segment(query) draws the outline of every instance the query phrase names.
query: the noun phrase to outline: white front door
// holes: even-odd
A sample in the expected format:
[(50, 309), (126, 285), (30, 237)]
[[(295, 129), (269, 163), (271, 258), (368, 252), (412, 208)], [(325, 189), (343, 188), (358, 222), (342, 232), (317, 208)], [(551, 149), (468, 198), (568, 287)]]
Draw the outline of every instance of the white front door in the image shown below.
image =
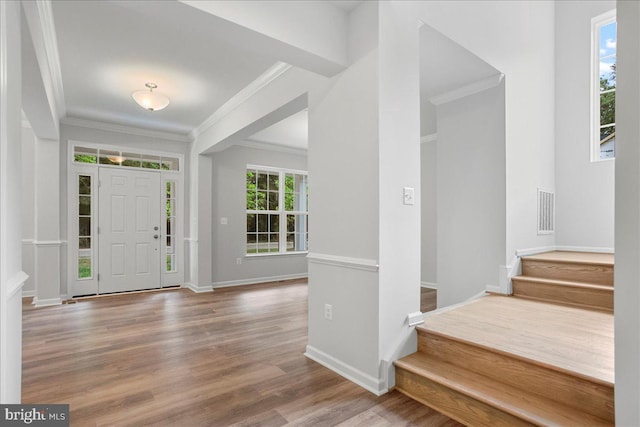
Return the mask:
[(99, 211), (99, 269), (98, 294), (156, 288), (160, 288), (160, 225), (160, 174), (154, 172), (108, 168), (100, 168)]

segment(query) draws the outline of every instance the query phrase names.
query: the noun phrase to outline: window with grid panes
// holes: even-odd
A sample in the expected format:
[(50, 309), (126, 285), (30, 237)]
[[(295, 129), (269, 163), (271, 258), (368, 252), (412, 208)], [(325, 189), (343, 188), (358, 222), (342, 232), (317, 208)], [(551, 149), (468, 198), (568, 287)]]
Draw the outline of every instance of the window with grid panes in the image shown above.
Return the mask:
[(616, 134), (615, 111), (616, 83), (617, 23), (616, 25), (615, 10), (592, 19), (593, 64), (592, 99), (592, 160), (596, 161), (615, 158), (615, 144)]
[(302, 171), (291, 171), (282, 169), (248, 166), (246, 173), (246, 215), (247, 219), (246, 250), (246, 255), (264, 255), (282, 253), (307, 252), (308, 248), (308, 194), (307, 173)]

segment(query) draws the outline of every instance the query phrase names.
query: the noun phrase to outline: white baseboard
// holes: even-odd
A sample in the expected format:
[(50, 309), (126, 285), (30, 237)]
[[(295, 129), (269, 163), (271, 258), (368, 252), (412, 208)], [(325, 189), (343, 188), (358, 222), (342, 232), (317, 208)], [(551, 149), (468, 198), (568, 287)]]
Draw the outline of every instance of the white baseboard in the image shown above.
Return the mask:
[(554, 250), (561, 251), (585, 252), (604, 253), (614, 253), (614, 248), (602, 247), (576, 246), (557, 245), (553, 245), (555, 246), (550, 246), (534, 248), (516, 250), (516, 256), (519, 257), (538, 254), (540, 253), (554, 251)]
[(438, 287), (437, 283), (425, 282), (421, 282), (421, 287), (426, 288), (433, 289), (437, 290), (438, 288)]
[(233, 281), (214, 282), (212, 285), (213, 289), (218, 288), (255, 284), (273, 282), (307, 278), (309, 274), (305, 273), (298, 274), (282, 275), (279, 276), (263, 277), (249, 279), (231, 280)]
[(35, 297), (35, 290), (23, 290), (22, 293), (22, 297), (24, 298), (31, 297)]
[(61, 305), (62, 304), (62, 300), (58, 297), (59, 298), (44, 299), (40, 299), (34, 298), (34, 300), (33, 304), (37, 307), (46, 307), (50, 306)]
[(486, 292), (508, 295), (501, 286), (491, 285), (486, 285), (485, 288)]
[(585, 252), (604, 253), (614, 253), (614, 248), (600, 247), (594, 247), (572, 246), (556, 246), (555, 249), (561, 251)]
[(388, 392), (383, 380), (376, 378), (361, 371), (309, 345), (306, 348), (305, 356), (324, 366), (378, 396), (380, 396)]
[(214, 290), (211, 284), (205, 285), (199, 285), (187, 282), (181, 286), (188, 289), (196, 293), (210, 292)]

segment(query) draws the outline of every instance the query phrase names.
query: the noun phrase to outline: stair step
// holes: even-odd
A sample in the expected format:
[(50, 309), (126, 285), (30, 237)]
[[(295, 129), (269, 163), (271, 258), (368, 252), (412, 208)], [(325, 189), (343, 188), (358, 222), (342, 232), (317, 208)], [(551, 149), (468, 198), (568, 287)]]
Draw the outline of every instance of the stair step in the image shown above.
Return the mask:
[(426, 354), (419, 352), (396, 361), (396, 388), (403, 393), (440, 412), (465, 424), (481, 426), (548, 425), (568, 425), (611, 426), (613, 423), (555, 401), (555, 397), (552, 393), (548, 394), (553, 400), (523, 391), (481, 374), (447, 362)]
[(555, 401), (605, 420), (614, 421), (613, 332), (613, 316), (609, 313), (585, 310), (511, 297), (489, 296), (474, 301), (456, 309), (427, 317), (424, 325), (417, 327), (418, 337), (418, 352), (423, 354), (472, 371), (539, 397), (553, 396)]
[(572, 281), (576, 281), (584, 283), (613, 286), (613, 279), (614, 263), (612, 254), (579, 253), (573, 252), (554, 251), (531, 256), (522, 257), (522, 275), (532, 277)]
[(512, 278), (513, 290), (513, 295), (517, 297), (589, 309), (613, 312), (613, 286), (601, 285), (562, 280), (547, 279), (536, 277), (530, 277), (522, 275)]

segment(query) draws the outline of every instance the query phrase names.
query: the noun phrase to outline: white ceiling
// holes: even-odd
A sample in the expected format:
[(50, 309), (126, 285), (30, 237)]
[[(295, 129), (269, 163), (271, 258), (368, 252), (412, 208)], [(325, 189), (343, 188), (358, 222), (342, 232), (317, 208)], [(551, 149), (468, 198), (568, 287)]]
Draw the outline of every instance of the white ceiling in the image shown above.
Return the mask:
[[(253, 81), (278, 60), (242, 50), (213, 34), (208, 23), (208, 15), (182, 3), (162, 1), (130, 2), (82, 1), (53, 1), (53, 6), (65, 99), (68, 116), (181, 134), (186, 134), (198, 126), (236, 93)], [(171, 104), (162, 111), (150, 112), (139, 107), (131, 98), (131, 92), (143, 89), (146, 82), (156, 82), (159, 91), (171, 98)]]
[(443, 94), (478, 81), (483, 80), (500, 73), (499, 71), (466, 49), (426, 24), (420, 28), (420, 64), (421, 86), (421, 98), (424, 99)]
[(365, 0), (329, 0), (329, 4), (330, 3), (339, 8), (346, 11), (346, 12), (350, 12), (363, 2)]
[(280, 145), (301, 149), (307, 149), (308, 143), (308, 110), (303, 110), (253, 135), (249, 139), (255, 142)]

